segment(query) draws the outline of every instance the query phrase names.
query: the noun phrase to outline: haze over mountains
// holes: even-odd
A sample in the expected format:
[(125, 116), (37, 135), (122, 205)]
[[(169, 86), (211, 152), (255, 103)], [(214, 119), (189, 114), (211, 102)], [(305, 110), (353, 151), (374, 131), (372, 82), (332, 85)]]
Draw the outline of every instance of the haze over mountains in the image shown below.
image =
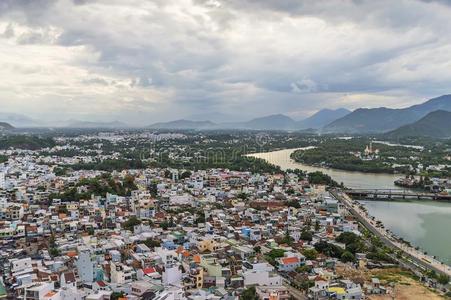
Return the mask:
[(14, 127), (8, 123), (4, 122), (0, 122), (0, 131), (6, 130), (10, 130), (14, 129)]
[(4, 113), (0, 112), (0, 122), (4, 122), (10, 124), (15, 127), (20, 128), (50, 127), (69, 128), (124, 128), (129, 127), (126, 123), (118, 121), (106, 122), (83, 121), (71, 119), (69, 120), (53, 122), (48, 122), (45, 120), (36, 120), (29, 117), (21, 114), (9, 113)]
[(332, 121), (344, 116), (350, 112), (349, 110), (343, 108), (335, 110), (324, 109), (305, 119), (300, 121), (296, 121), (286, 115), (280, 114), (276, 114), (257, 118), (244, 122), (215, 123), (211, 121), (201, 121), (179, 120), (168, 122), (162, 122), (153, 124), (149, 126), (150, 128), (161, 129), (239, 129), (262, 130), (292, 130), (315, 129), (319, 129), (328, 124)]
[(126, 123), (117, 121), (107, 122), (92, 122), (82, 121), (72, 120), (70, 123), (63, 127), (76, 128), (124, 128), (129, 127)]
[(381, 133), (394, 130), (404, 125), (414, 123), (431, 112), (439, 110), (451, 111), (451, 95), (445, 95), (431, 99), (424, 103), (401, 109), (392, 109), (383, 107), (379, 108), (368, 109), (364, 108), (358, 109), (347, 115), (330, 123), (329, 125), (325, 126), (323, 132), (330, 133)]
[[(238, 123), (222, 123), (218, 124), (211, 122), (196, 122), (183, 120), (165, 123), (152, 124), (151, 128), (158, 128), (175, 129), (179, 128), (188, 129), (208, 129), (233, 128), (259, 130), (292, 130), (315, 129), (319, 132), (326, 133), (343, 133), (354, 134), (377, 133), (386, 133), (397, 129), (405, 125), (414, 123), (432, 112), (440, 110), (445, 111), (451, 111), (451, 95), (445, 95), (431, 99), (421, 104), (399, 109), (393, 109), (384, 107), (376, 108), (359, 108), (352, 112), (345, 109), (341, 109), (333, 110), (325, 109), (304, 120), (296, 121), (289, 117), (281, 114), (272, 115), (258, 118), (246, 122)], [(432, 120), (433, 116), (424, 120), (418, 126), (423, 125), (429, 127), (425, 125)]]
[[(451, 95), (443, 95), (420, 104), (400, 109), (393, 109), (384, 107), (376, 108), (360, 108), (352, 111), (342, 108), (334, 110), (324, 109), (305, 119), (297, 121), (283, 114), (276, 114), (265, 116), (242, 122), (216, 122), (209, 120), (197, 121), (181, 119), (168, 122), (155, 123), (146, 127), (153, 129), (186, 129), (203, 130), (226, 129), (273, 130), (304, 130), (311, 129), (323, 133), (346, 133), (350, 134), (381, 133), (390, 133), (390, 135), (397, 135), (414, 134), (416, 129), (419, 134), (428, 134), (432, 136), (440, 136), (447, 132), (438, 130), (433, 133), (431, 128), (435, 128), (441, 123), (445, 129), (448, 123), (445, 122), (446, 112), (451, 112)], [(103, 122), (69, 120), (51, 125), (56, 127), (79, 128), (128, 128), (128, 124), (119, 121)], [(51, 127), (43, 122), (34, 120), (25, 116), (17, 114), (0, 113), (0, 122), (4, 122), (16, 127)], [(435, 122), (434, 118), (440, 117), (440, 122)], [(441, 113), (430, 114), (437, 111)], [(424, 126), (424, 130), (418, 130)]]
[(178, 120), (167, 122), (162, 122), (153, 124), (149, 126), (149, 128), (154, 129), (207, 129), (211, 128), (216, 125), (216, 124), (210, 121), (195, 121), (180, 119), (182, 120)]
[(40, 125), (36, 121), (26, 116), (21, 114), (11, 113), (4, 113), (0, 112), (0, 122), (5, 122), (17, 127), (34, 127)]

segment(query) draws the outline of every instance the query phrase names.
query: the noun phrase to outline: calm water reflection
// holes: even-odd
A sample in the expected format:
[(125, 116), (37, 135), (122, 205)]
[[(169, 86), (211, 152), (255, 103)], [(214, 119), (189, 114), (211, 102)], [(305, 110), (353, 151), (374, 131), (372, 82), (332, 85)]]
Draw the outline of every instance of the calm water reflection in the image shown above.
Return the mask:
[(449, 230), (451, 229), (451, 203), (447, 202), (438, 202), (422, 200), (420, 201), (397, 202), (393, 201), (362, 201), (370, 214), (383, 222), (385, 226), (397, 235), (409, 241), (414, 245), (419, 247), (430, 254), (437, 256), (440, 261), (451, 264), (451, 235)]

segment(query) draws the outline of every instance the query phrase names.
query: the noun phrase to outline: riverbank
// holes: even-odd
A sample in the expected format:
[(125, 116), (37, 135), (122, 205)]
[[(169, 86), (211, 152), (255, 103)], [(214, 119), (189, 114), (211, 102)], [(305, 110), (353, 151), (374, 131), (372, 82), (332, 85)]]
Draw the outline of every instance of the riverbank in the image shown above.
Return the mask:
[(451, 202), (426, 200), (422, 200), (394, 201), (378, 201), (358, 200), (367, 211), (369, 215), (382, 222), (385, 228), (389, 230), (399, 237), (411, 243), (414, 248), (419, 247), (422, 251), (434, 256), (439, 260), (451, 266), (451, 237), (447, 229), (451, 227)]
[(346, 194), (332, 191), (333, 196), (345, 206), (365, 227), (378, 237), (388, 246), (394, 249), (399, 250), (409, 257), (413, 266), (417, 266), (420, 268), (424, 268), (433, 270), (437, 272), (451, 277), (451, 267), (437, 260), (433, 257), (423, 253), (412, 247), (406, 244), (401, 242), (386, 229), (378, 224), (379, 223), (370, 216), (369, 216), (368, 212), (363, 210), (355, 203)]

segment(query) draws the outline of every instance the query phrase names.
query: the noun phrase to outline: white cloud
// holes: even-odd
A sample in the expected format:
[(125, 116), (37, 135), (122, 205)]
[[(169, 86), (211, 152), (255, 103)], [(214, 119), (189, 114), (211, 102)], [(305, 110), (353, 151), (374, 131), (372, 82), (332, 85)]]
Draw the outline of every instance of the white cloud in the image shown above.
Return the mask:
[(200, 113), (209, 118), (209, 113), (218, 112), (241, 119), (271, 113), (309, 113), (322, 107), (399, 106), (417, 103), (425, 98), (447, 93), (451, 76), (451, 60), (449, 56), (451, 45), (451, 7), (439, 1), (361, 1), (177, 0), (102, 0), (90, 1), (52, 0), (22, 1), (4, 0), (0, 5), (0, 109), (53, 119), (64, 118), (96, 118), (104, 120), (117, 118), (143, 124)]

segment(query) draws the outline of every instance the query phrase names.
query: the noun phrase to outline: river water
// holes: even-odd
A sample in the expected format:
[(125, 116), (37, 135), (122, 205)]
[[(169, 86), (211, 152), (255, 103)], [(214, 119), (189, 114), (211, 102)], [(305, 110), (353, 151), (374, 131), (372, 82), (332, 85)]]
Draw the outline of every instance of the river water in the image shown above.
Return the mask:
[[(250, 154), (249, 156), (263, 159), (272, 164), (279, 166), (284, 170), (289, 169), (300, 169), (307, 172), (320, 171), (327, 174), (339, 183), (343, 182), (345, 186), (350, 188), (373, 189), (392, 189), (399, 188), (394, 185), (394, 182), (400, 175), (388, 174), (378, 174), (357, 172), (345, 171), (320, 167), (314, 167), (293, 161), (290, 156), (296, 149), (286, 149), (284, 150), (262, 153)], [(302, 150), (307, 148), (298, 148)]]
[[(369, 213), (384, 223), (385, 227), (389, 229), (397, 235), (417, 246), (431, 255), (437, 256), (439, 260), (451, 266), (451, 234), (447, 231), (451, 229), (451, 203), (425, 200), (413, 200), (411, 201), (361, 201), (367, 208)], [(345, 186), (352, 188), (371, 189), (382, 189), (399, 188), (394, 185), (394, 181), (400, 175), (386, 174), (377, 174), (345, 171), (311, 166), (296, 162), (289, 157), (296, 149), (287, 149), (273, 152), (251, 154), (250, 156), (263, 159), (272, 164), (279, 166), (283, 169), (300, 169), (308, 172), (317, 171), (321, 171), (329, 175), (337, 182), (343, 182)]]

